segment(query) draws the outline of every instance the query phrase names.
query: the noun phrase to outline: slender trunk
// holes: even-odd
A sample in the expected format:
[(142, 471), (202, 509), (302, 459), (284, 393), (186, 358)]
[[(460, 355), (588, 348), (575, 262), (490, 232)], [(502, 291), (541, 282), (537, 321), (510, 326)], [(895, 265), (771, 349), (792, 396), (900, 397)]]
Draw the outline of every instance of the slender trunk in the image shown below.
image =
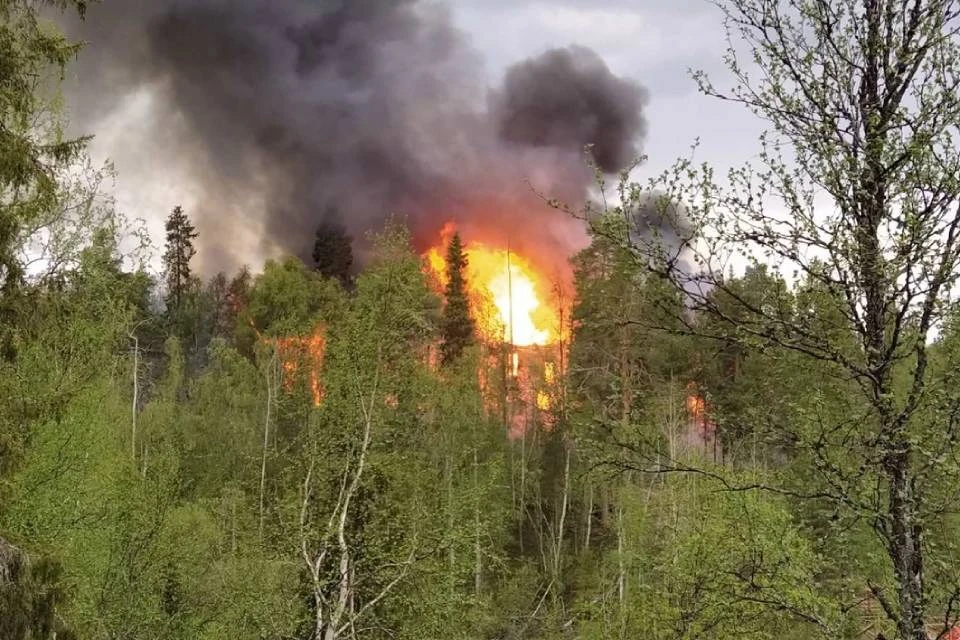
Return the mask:
[(622, 506), (617, 506), (617, 540), (618, 572), (617, 584), (618, 594), (618, 601), (622, 612), (625, 597), (626, 579), (626, 571), (624, 553), (624, 540), (623, 511)]
[(363, 397), (359, 399), (364, 420), (364, 432), (356, 468), (344, 496), (340, 510), (337, 531), (337, 543), (340, 551), (338, 596), (336, 604), (331, 611), (325, 633), (325, 640), (334, 640), (338, 637), (343, 615), (347, 612), (353, 595), (353, 584), (351, 580), (351, 551), (346, 538), (346, 526), (352, 499), (358, 490), (365, 468), (366, 458), (372, 438), (373, 415), (377, 386), (375, 381), (369, 406)]
[[(350, 615), (350, 638), (355, 640), (356, 636), (356, 630), (355, 623), (356, 615), (355, 596), (356, 596), (355, 592), (352, 588), (350, 591), (350, 601), (349, 605)], [(350, 572), (350, 583), (355, 585), (355, 567), (351, 565)]]
[(480, 502), (478, 470), (479, 466), (477, 451), (474, 447), (473, 456), (474, 503), (474, 515), (475, 537), (474, 543), (475, 549), (474, 585), (475, 595), (479, 595), (482, 585), (482, 563), (481, 530)]
[[(502, 395), (501, 399), (502, 403), (502, 418), (504, 429), (504, 435), (509, 445), (509, 468), (511, 495), (511, 503), (519, 514), (523, 508), (519, 505), (516, 476), (516, 459), (515, 448), (512, 441), (511, 422), (511, 415), (509, 401), (508, 352), (505, 341), (504, 342), (501, 361), (502, 366), (503, 382)], [(522, 550), (522, 539), (521, 541), (521, 552)]]
[(131, 413), (132, 420), (131, 427), (131, 459), (136, 461), (137, 429), (137, 415), (139, 390), (138, 381), (139, 353), (139, 344), (138, 337), (131, 333), (134, 344), (133, 379), (133, 395)]
[(588, 484), (587, 489), (586, 521), (585, 528), (584, 551), (589, 551), (591, 539), (592, 523), (593, 501), (594, 497), (592, 484)]
[(886, 153), (891, 137), (887, 116), (889, 100), (894, 98), (896, 107), (903, 96), (893, 97), (885, 81), (885, 48), (890, 44), (884, 35), (887, 17), (879, 3), (871, 3), (863, 18), (866, 48), (858, 92), (862, 126), (864, 163), (856, 184), (856, 235), (859, 283), (863, 290), (864, 307), (863, 320), (867, 363), (874, 385), (872, 399), (879, 411), (886, 449), (882, 466), (888, 485), (888, 551), (896, 579), (899, 618), (897, 624), (900, 640), (925, 640), (927, 636), (924, 623), (926, 600), (922, 561), (922, 524), (918, 518), (919, 502), (911, 471), (911, 444), (903, 429), (909, 415), (896, 416), (892, 405), (891, 354), (896, 351), (890, 343), (890, 290), (898, 284), (890, 280), (887, 261), (882, 249), (883, 222), (888, 215), (891, 174), (886, 163)]
[(261, 543), (263, 538), (265, 519), (265, 489), (267, 457), (269, 441), (269, 431), (271, 419), (271, 412), (273, 400), (273, 370), (275, 354), (272, 354), (267, 365), (266, 381), (267, 385), (267, 396), (263, 436), (259, 490), (259, 512), (258, 533)]
[(325, 623), (324, 614), (324, 603), (322, 599), (319, 583), (319, 577), (314, 577), (314, 585), (315, 626), (312, 640), (321, 640), (324, 636)]
[(554, 557), (553, 575), (555, 579), (559, 579), (565, 523), (569, 499), (569, 485), (571, 454), (571, 448), (568, 444), (566, 448), (562, 502), (560, 515), (557, 527), (556, 542)]
[(344, 542), (341, 546), (341, 554), (339, 566), (339, 588), (337, 609), (334, 612), (329, 624), (326, 629), (325, 640), (336, 640), (339, 634), (338, 629), (340, 619), (347, 609), (351, 598), (352, 586), (350, 578), (350, 553), (348, 548)]
[[(452, 463), (450, 459), (451, 455), (449, 453), (445, 456), (444, 471), (444, 479), (446, 487), (447, 517), (447, 534), (452, 536), (454, 531), (455, 524), (454, 511), (454, 496), (452, 478)], [(454, 546), (451, 542), (448, 547), (448, 563), (449, 579), (453, 582), (455, 571), (455, 551)]]
[(521, 555), (524, 553), (524, 533), (525, 511), (526, 507), (525, 498), (526, 470), (526, 425), (524, 425), (521, 434), (520, 476), (518, 523), (519, 539), (519, 547)]

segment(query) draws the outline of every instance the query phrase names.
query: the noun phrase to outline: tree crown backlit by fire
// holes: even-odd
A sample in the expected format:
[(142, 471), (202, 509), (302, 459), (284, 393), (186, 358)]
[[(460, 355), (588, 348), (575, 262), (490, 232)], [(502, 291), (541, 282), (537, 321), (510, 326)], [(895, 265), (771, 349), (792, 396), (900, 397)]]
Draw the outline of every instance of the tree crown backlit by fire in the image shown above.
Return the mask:
[[(549, 279), (527, 258), (505, 247), (497, 248), (475, 241), (466, 241), (465, 246), (467, 261), (465, 277), (473, 315), (481, 338), (489, 342), (507, 342), (517, 346), (543, 346), (555, 343), (560, 339), (560, 316)], [(447, 224), (442, 231), (440, 242), (425, 253), (426, 267), (442, 287), (447, 283), (446, 250), (454, 230), (453, 225)]]

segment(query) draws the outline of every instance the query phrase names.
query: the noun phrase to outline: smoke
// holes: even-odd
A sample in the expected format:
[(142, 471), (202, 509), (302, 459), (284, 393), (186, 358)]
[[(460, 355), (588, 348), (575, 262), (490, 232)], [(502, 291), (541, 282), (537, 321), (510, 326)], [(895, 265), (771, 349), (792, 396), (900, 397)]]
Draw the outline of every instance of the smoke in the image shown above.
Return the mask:
[(626, 82), (612, 74), (600, 57), (585, 47), (572, 46), (565, 49), (551, 50), (539, 57), (517, 64), (507, 72), (504, 84), (504, 93), (499, 115), (501, 136), (506, 140), (526, 145), (578, 150), (591, 143), (595, 162), (600, 169), (608, 173), (616, 172), (637, 158), (637, 138), (645, 132), (645, 124), (641, 111), (645, 96), (639, 86)]
[(629, 236), (632, 244), (636, 247), (657, 244), (670, 255), (680, 255), (689, 250), (690, 243), (695, 240), (695, 231), (686, 208), (680, 203), (660, 191), (648, 191), (639, 195), (633, 203), (627, 205), (627, 214), (629, 218)]
[(709, 273), (705, 273), (697, 260), (696, 244), (698, 240), (698, 233), (687, 208), (669, 195), (660, 191), (648, 191), (638, 195), (633, 201), (625, 205), (628, 227), (627, 232), (632, 249), (655, 270), (667, 272), (671, 280), (686, 292), (688, 303), (705, 295), (712, 289)]
[(585, 200), (593, 179), (582, 152), (590, 144), (598, 167), (614, 173), (634, 158), (644, 132), (644, 89), (613, 74), (596, 54), (580, 46), (553, 50), (508, 69), (502, 88), (489, 89), (483, 80), (482, 63), (442, 6), (416, 0), (115, 0), (91, 7), (85, 22), (67, 25), (69, 30), (89, 43), (79, 58), (78, 83), (69, 91), (76, 125), (93, 123), (132, 95), (146, 91), (151, 95), (150, 123), (129, 131), (128, 144), (147, 147), (154, 161), (118, 169), (146, 176), (184, 175), (197, 204), (190, 213), (199, 228), (203, 269), (230, 268), (251, 260), (233, 245), (241, 230), (258, 234), (262, 256), (281, 251), (309, 257), (315, 227), (326, 216), (335, 215), (357, 240), (392, 214), (405, 215), (419, 243), (433, 242), (445, 221), (454, 220), (468, 238), (509, 234), (515, 246), (568, 249), (577, 224), (549, 211), (534, 190), (577, 206)]

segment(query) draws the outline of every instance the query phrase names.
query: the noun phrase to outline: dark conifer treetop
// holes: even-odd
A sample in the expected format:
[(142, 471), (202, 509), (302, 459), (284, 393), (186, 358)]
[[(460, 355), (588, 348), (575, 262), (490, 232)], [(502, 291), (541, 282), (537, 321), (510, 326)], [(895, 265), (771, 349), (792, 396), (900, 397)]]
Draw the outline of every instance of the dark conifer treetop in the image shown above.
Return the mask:
[(442, 362), (446, 364), (458, 358), (466, 347), (473, 343), (475, 329), (473, 320), (470, 315), (469, 301), (467, 297), (464, 270), (467, 264), (467, 258), (464, 252), (459, 234), (455, 233), (452, 238), (447, 253), (448, 280), (445, 291), (445, 304), (441, 319), (441, 350)]
[(316, 229), (314, 246), (312, 256), (316, 271), (326, 277), (338, 279), (343, 286), (348, 286), (352, 278), (353, 259), (352, 248), (352, 239), (342, 222), (331, 216), (326, 216)]
[(180, 310), (184, 295), (189, 286), (191, 276), (190, 261), (196, 252), (192, 241), (197, 238), (198, 234), (184, 210), (178, 204), (168, 216), (165, 226), (166, 234), (166, 248), (163, 258), (165, 283), (167, 287), (167, 308), (171, 311)]

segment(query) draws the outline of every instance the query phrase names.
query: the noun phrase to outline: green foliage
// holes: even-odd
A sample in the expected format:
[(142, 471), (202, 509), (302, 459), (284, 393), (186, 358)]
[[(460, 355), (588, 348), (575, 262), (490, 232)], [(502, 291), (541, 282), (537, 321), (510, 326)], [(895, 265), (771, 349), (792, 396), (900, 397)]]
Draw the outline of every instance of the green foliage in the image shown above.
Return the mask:
[[(355, 273), (349, 235), (329, 217), (317, 229), (311, 267), (291, 256), (203, 284), (190, 273), (196, 232), (181, 207), (169, 216), (164, 259), (167, 311), (156, 311), (157, 280), (119, 249), (129, 232), (97, 190), (103, 175), (78, 162), (84, 142), (64, 140), (49, 88), (77, 49), (38, 18), (43, 7), (84, 11), (82, 2), (0, 0), (0, 555), (0, 637), (14, 639), (219, 640), (717, 638), (780, 639), (888, 637), (915, 640), (953, 625), (959, 589), (957, 539), (960, 313), (945, 301), (957, 278), (957, 160), (950, 132), (956, 126), (956, 41), (939, 37), (954, 17), (946, 2), (888, 3), (719, 2), (764, 74), (754, 77), (728, 57), (738, 88), (732, 96), (768, 116), (778, 140), (764, 139), (759, 169), (736, 170), (721, 188), (711, 169), (683, 161), (646, 189), (623, 181), (618, 208), (586, 214), (591, 243), (571, 259), (575, 290), (569, 343), (517, 349), (516, 373), (501, 346), (478, 341), (468, 303), (463, 244), (455, 234), (447, 251), (448, 280), (442, 300), (432, 291), (408, 229), (394, 220), (370, 236), (364, 268)], [(49, 235), (51, 265), (35, 278), (25, 277), (22, 261), (36, 237)], [(739, 276), (716, 264), (749, 247), (760, 248)], [(771, 195), (784, 201), (789, 216), (772, 216), (764, 208)], [(812, 206), (824, 190), (837, 211)], [(779, 155), (789, 141), (799, 170)], [(785, 261), (799, 269), (791, 278), (774, 264)]]
[(76, 55), (80, 47), (40, 21), (41, 4), (64, 10), (70, 8), (83, 12), (86, 2), (62, 0), (36, 3), (23, 0), (3, 0), (0, 4), (0, 293), (9, 294), (22, 283), (23, 271), (18, 255), (24, 232), (55, 207), (59, 190), (60, 171), (78, 157), (85, 145), (86, 139), (69, 140), (64, 137), (52, 97), (46, 93), (48, 83), (60, 81), (69, 60)]
[[(247, 295), (246, 308), (246, 320), (262, 334), (274, 336), (292, 334), (311, 331), (318, 321), (331, 321), (342, 310), (339, 287), (331, 281), (310, 270), (298, 259), (289, 256), (281, 261), (267, 261), (262, 273), (255, 278)], [(236, 281), (236, 287), (242, 287), (242, 281)]]
[(0, 539), (0, 610), (4, 614), (0, 621), (0, 635), (11, 640), (42, 640), (60, 638), (71, 640), (75, 637), (63, 624), (57, 614), (57, 608), (66, 597), (59, 585), (61, 569), (56, 563), (48, 559), (37, 561), (32, 560), (15, 547)]
[(600, 579), (578, 607), (583, 638), (701, 638), (793, 638), (834, 637), (835, 617), (819, 593), (816, 577), (820, 561), (796, 526), (784, 501), (752, 492), (716, 492), (713, 484), (692, 476), (646, 486), (635, 486), (625, 490), (621, 502), (624, 544), (606, 553)]

